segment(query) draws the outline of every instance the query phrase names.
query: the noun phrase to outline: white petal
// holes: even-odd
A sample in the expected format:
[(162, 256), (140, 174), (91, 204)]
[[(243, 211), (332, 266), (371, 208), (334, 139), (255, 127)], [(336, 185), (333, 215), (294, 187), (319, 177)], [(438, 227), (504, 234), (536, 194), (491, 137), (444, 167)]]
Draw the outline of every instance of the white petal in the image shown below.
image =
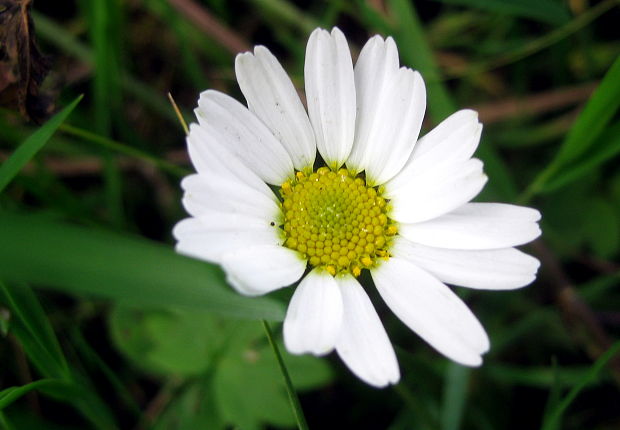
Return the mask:
[(437, 350), (449, 358), (461, 364), (469, 366), (479, 366), (482, 361), (481, 355), (489, 349), (489, 340), (480, 323), (458, 296), (445, 285), (428, 273), (403, 259), (393, 257), (372, 271), (372, 276), (379, 292), (392, 311), (411, 329)]
[(180, 253), (212, 262), (220, 263), (224, 255), (229, 252), (257, 245), (281, 245), (282, 241), (276, 224), (272, 225), (268, 220), (256, 216), (213, 209), (204, 209), (199, 217), (185, 219), (176, 224), (172, 232), (177, 241), (176, 249)]
[(471, 159), (465, 162), (440, 166), (425, 169), (410, 175), (409, 182), (396, 185), (391, 181), (387, 182), (384, 195), (392, 201), (393, 210), (390, 216), (397, 221), (405, 223), (413, 223), (425, 221), (447, 213), (470, 201), (481, 191), (488, 179), (483, 172), (483, 163), (477, 159)]
[(410, 162), (422, 162), (434, 165), (444, 162), (464, 161), (471, 157), (477, 148), (480, 138), (483, 125), (478, 122), (478, 113), (472, 110), (466, 109), (454, 113), (419, 140), (413, 152)]
[[(358, 113), (356, 119), (356, 134), (353, 149), (347, 165), (357, 171), (366, 170), (366, 181), (372, 185), (382, 184), (398, 173), (406, 162), (410, 155), (418, 136), (425, 110), (426, 98), (424, 82), (419, 73), (406, 68), (397, 69), (398, 59), (396, 54), (391, 52), (396, 50), (393, 40), (389, 39), (384, 43), (374, 43), (368, 50), (362, 52), (355, 69), (356, 87), (356, 94), (358, 102)], [(396, 69), (392, 67), (395, 55)]]
[(239, 85), (247, 101), (249, 109), (261, 119), (285, 148), (291, 157), (295, 168), (299, 170), (313, 166), (316, 154), (316, 145), (313, 131), (308, 116), (290, 79), (274, 55), (266, 48), (262, 46), (256, 46), (253, 54), (249, 52), (237, 55), (235, 63), (235, 70)]
[(199, 107), (195, 111), (200, 124), (220, 145), (224, 145), (263, 180), (271, 184), (280, 185), (289, 177), (293, 175), (293, 165), (289, 155), (282, 145), (262, 122), (244, 106), (233, 98), (214, 90), (209, 90), (202, 93), (198, 103)]
[(354, 71), (357, 107), (355, 139), (354, 145), (347, 161), (347, 166), (351, 169), (359, 172), (365, 169), (369, 162), (369, 154), (368, 147), (373, 144), (371, 137), (375, 128), (381, 126), (377, 117), (381, 113), (378, 108), (378, 101), (382, 97), (389, 82), (391, 82), (398, 71), (399, 67), (398, 50), (391, 36), (385, 40), (377, 35), (369, 39), (362, 49), (356, 63)]
[(210, 181), (204, 175), (196, 174), (184, 178), (181, 184), (185, 191), (182, 202), (186, 210), (193, 216), (199, 216), (207, 210), (221, 210), (260, 217), (269, 221), (277, 221), (281, 213), (273, 193), (269, 196), (245, 184), (226, 176), (212, 176)]
[(258, 245), (235, 250), (224, 255), (221, 260), (221, 264), (227, 275), (227, 281), (242, 294), (249, 295), (261, 295), (292, 284), (302, 277), (306, 267), (306, 262), (300, 254), (285, 247), (277, 245)]
[(530, 242), (540, 235), (541, 231), (537, 223), (540, 218), (540, 213), (534, 209), (514, 205), (494, 203), (468, 203), (444, 215), (424, 222), (412, 224), (400, 224), (399, 233), (411, 241), (435, 247), (444, 248), (475, 250), (507, 248)]
[(308, 274), (299, 284), (289, 304), (283, 327), (284, 341), (289, 352), (296, 354), (311, 353), (317, 355), (327, 354), (334, 348), (336, 340), (341, 329), (343, 313), (343, 307), (341, 293), (333, 277), (323, 270), (317, 268)]
[(426, 94), (424, 82), (419, 73), (402, 67), (386, 92), (386, 101), (385, 110), (381, 112), (381, 118), (382, 130), (378, 131), (374, 138), (379, 147), (372, 157), (367, 169), (367, 173), (372, 184), (382, 184), (392, 178), (400, 171), (413, 150), (418, 137), (424, 115), (426, 103)]
[(406, 259), (427, 271), (442, 281), (454, 285), (478, 289), (507, 290), (519, 288), (527, 285), (534, 281), (540, 264), (538, 260), (514, 248), (475, 251), (435, 248), (413, 243), (401, 238), (393, 244), (392, 252), (394, 256)]
[(354, 374), (367, 383), (376, 387), (384, 387), (390, 384), (395, 384), (401, 378), (397, 360), (392, 345), (382, 324), (370, 300), (364, 290), (355, 278), (347, 274), (347, 276), (335, 278), (342, 294), (343, 308), (343, 317), (342, 328), (336, 344), (336, 349), (340, 357)]
[(338, 28), (334, 28), (331, 34), (322, 29), (316, 29), (310, 36), (306, 51), (305, 72), (305, 85), (309, 116), (314, 130), (318, 149), (323, 158), (330, 167), (337, 168), (343, 164), (350, 153), (353, 142), (355, 128), (356, 98), (353, 69), (351, 57), (345, 37)]
[(241, 183), (250, 187), (276, 201), (277, 199), (271, 190), (264, 181), (244, 164), (230, 149), (217, 140), (217, 136), (211, 133), (203, 127), (195, 123), (190, 125), (190, 132), (187, 138), (188, 151), (193, 164), (201, 176), (208, 181), (213, 181), (222, 180), (228, 182)]

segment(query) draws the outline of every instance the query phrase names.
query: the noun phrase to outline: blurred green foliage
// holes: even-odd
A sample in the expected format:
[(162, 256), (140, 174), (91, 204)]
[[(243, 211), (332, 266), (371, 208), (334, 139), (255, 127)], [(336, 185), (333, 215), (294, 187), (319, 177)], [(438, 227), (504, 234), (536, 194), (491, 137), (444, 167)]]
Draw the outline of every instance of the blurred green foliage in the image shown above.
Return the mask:
[(491, 180), (479, 199), (529, 204), (542, 210), (543, 243), (533, 250), (544, 263), (539, 280), (524, 290), (497, 293), (468, 291), (464, 296), (489, 332), (493, 346), (480, 369), (467, 369), (447, 362), (375, 302), (397, 350), (404, 380), (394, 388), (374, 391), (357, 380), (334, 358), (284, 356), (310, 428), (427, 429), (619, 429), (620, 367), (616, 340), (620, 331), (620, 122), (620, 41), (617, 36), (620, 2), (575, 0), (294, 1), (278, 0), (80, 0), (59, 2), (35, 1), (33, 14), (39, 42), (54, 64), (43, 90), (57, 98), (58, 114), (39, 128), (6, 109), (0, 115), (0, 428), (13, 429), (149, 429), (292, 428), (295, 424), (282, 379), (259, 320), (281, 321), (290, 291), (282, 291), (260, 300), (240, 297), (226, 286), (221, 269), (174, 254), (170, 229), (184, 214), (180, 204), (179, 179), (189, 172), (182, 129), (165, 95), (170, 91), (188, 121), (200, 91), (214, 87), (241, 99), (234, 77), (234, 53), (264, 43), (276, 53), (298, 87), (303, 88), (303, 63), (306, 39), (314, 27), (339, 25), (346, 33), (355, 56), (372, 33), (395, 37), (403, 64), (421, 71), (428, 87), (427, 130), (457, 109), (477, 108), (486, 127), (478, 153)]

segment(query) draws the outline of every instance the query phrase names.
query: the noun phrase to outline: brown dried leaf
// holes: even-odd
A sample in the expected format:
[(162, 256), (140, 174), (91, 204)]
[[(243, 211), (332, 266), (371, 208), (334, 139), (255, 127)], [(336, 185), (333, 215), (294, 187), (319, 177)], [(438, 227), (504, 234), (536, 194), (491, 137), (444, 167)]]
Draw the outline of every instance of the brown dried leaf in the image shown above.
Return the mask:
[(24, 115), (36, 122), (41, 122), (53, 112), (53, 104), (50, 98), (40, 93), (40, 86), (48, 72), (50, 67), (48, 59), (42, 55), (36, 43), (34, 32), (34, 27), (30, 11), (32, 0), (0, 0), (0, 105), (11, 108), (16, 108)]

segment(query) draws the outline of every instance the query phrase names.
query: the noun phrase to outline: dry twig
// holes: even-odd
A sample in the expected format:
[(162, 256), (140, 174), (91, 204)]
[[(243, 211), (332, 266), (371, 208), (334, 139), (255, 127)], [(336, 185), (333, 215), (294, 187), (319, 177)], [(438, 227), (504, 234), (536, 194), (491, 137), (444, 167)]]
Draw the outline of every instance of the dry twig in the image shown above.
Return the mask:
[(529, 97), (507, 99), (494, 103), (490, 103), (474, 106), (473, 109), (478, 111), (480, 118), (483, 123), (492, 123), (520, 116), (532, 116), (558, 109), (569, 107), (587, 100), (597, 86), (598, 82), (594, 82), (578, 86), (549, 91), (528, 96)]
[(250, 50), (252, 46), (239, 35), (216, 18), (204, 7), (200, 5), (193, 0), (169, 0), (169, 3), (189, 21), (195, 24), (198, 28), (218, 42), (233, 54)]

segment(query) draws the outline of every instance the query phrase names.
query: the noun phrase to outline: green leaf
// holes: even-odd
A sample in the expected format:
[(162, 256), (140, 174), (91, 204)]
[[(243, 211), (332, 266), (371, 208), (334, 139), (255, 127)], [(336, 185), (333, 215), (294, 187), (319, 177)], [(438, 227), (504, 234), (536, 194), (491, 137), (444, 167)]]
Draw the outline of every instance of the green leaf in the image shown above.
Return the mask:
[[(214, 377), (214, 391), (222, 416), (226, 421), (244, 429), (262, 428), (261, 423), (265, 422), (280, 427), (292, 427), (295, 421), (279, 368), (271, 348), (264, 342), (247, 342), (259, 334), (258, 340), (262, 340), (262, 330), (259, 324), (246, 324), (237, 328), (236, 333), (240, 341), (230, 345), (227, 353), (223, 355)], [(282, 353), (295, 388), (300, 391), (322, 386), (331, 379), (329, 369), (322, 359), (307, 355), (295, 356), (286, 353), (282, 344), (278, 342), (279, 349)]]
[(211, 385), (208, 385), (205, 381), (199, 380), (184, 388), (181, 392), (174, 395), (170, 403), (165, 409), (162, 415), (152, 428), (156, 430), (213, 429), (227, 429), (219, 416), (215, 403), (212, 399), (214, 398)]
[[(216, 410), (209, 413), (201, 409), (192, 413), (196, 422), (220, 416), (226, 423), (236, 425), (244, 429), (262, 428), (263, 422), (285, 427), (293, 425), (294, 421), (279, 370), (272, 352), (265, 340), (261, 324), (253, 322), (225, 319), (213, 314), (183, 310), (155, 310), (145, 311), (120, 305), (110, 316), (110, 326), (112, 337), (118, 348), (137, 366), (148, 373), (154, 373), (164, 377), (172, 375), (195, 380), (201, 380), (210, 387), (193, 387), (192, 393), (210, 391), (208, 398), (216, 400)], [(293, 356), (285, 353), (285, 360), (297, 390), (307, 390), (321, 386), (328, 382), (331, 376), (328, 366), (323, 360), (310, 356)], [(178, 407), (184, 409), (186, 400), (182, 400)], [(189, 391), (182, 396), (194, 397)]]
[(74, 109), (83, 97), (79, 96), (64, 109), (53, 117), (23, 142), (13, 153), (0, 167), (0, 194), (18, 173), (42, 148)]
[(565, 24), (570, 18), (568, 11), (562, 3), (550, 0), (435, 0), (443, 3), (466, 6), (471, 8), (475, 8), (507, 15), (524, 17), (534, 19), (552, 24)]
[(131, 359), (133, 363), (144, 371), (161, 375), (168, 375), (172, 374), (185, 377), (194, 377), (206, 372), (227, 342), (227, 336), (237, 321), (218, 318), (212, 313), (182, 311), (178, 310), (157, 310), (145, 311), (126, 306), (117, 306), (110, 315), (109, 320), (110, 333), (118, 349)]
[(0, 410), (2, 410), (21, 397), (31, 391), (47, 387), (65, 385), (65, 381), (54, 379), (43, 379), (18, 387), (11, 387), (0, 391)]
[(51, 287), (74, 294), (88, 294), (115, 300), (162, 307), (175, 306), (196, 308), (242, 318), (281, 320), (284, 314), (282, 305), (270, 299), (242, 297), (227, 286), (222, 271), (216, 266), (179, 255), (169, 247), (144, 239), (126, 237), (106, 231), (73, 226), (36, 217), (5, 213), (0, 213), (0, 235), (4, 243), (0, 250), (0, 279), (23, 281), (43, 287)]

